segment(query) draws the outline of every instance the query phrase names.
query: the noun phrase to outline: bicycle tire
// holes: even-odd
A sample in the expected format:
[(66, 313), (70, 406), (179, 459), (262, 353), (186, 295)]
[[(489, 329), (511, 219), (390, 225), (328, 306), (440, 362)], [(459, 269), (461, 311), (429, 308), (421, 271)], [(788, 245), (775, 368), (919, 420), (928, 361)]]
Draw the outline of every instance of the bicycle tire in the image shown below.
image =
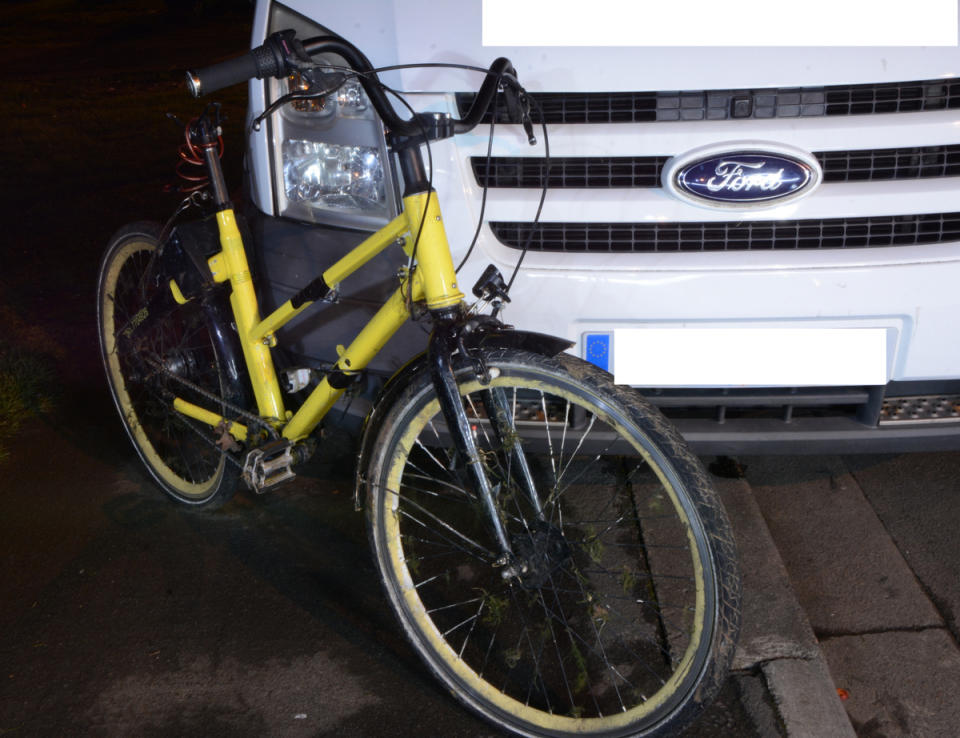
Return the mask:
[[(165, 280), (158, 279), (153, 268), (158, 245), (159, 227), (151, 223), (136, 223), (120, 229), (110, 241), (99, 271), (97, 317), (102, 360), (113, 399), (129, 438), (146, 468), (165, 493), (178, 502), (198, 507), (214, 508), (228, 501), (237, 488), (241, 470), (214, 444), (215, 436), (210, 428), (182, 416), (171, 407), (175, 395), (216, 411), (209, 400), (176, 380), (180, 377), (218, 396), (237, 399), (243, 392), (225, 373), (207, 318), (194, 300), (170, 312), (125, 351), (116, 338), (139, 312), (157, 289), (169, 289)], [(170, 376), (156, 369), (158, 363), (175, 376)]]
[[(500, 441), (478, 398), (485, 389), (468, 368), (458, 371), (458, 382), (511, 545), (531, 564), (526, 574), (505, 579), (497, 565), (494, 541), (446, 433), (428, 371), (420, 373), (396, 398), (377, 429), (366, 473), (368, 532), (385, 591), (412, 646), (438, 679), (463, 703), (503, 729), (527, 736), (673, 736), (691, 722), (718, 691), (731, 663), (739, 626), (740, 580), (736, 549), (728, 520), (703, 467), (663, 415), (631, 389), (614, 386), (608, 373), (566, 354), (551, 358), (505, 348), (485, 355), (494, 387), (504, 394), (514, 418), (516, 437), (506, 433)], [(519, 439), (539, 493), (545, 522), (537, 523), (534, 505), (525, 498), (510, 446)]]

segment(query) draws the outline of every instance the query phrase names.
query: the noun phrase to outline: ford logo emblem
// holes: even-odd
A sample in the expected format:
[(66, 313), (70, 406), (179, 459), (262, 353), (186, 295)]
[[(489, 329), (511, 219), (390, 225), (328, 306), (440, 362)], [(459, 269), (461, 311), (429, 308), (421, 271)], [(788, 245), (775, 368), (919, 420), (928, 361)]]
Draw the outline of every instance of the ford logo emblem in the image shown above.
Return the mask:
[(669, 160), (664, 167), (662, 178), (664, 187), (683, 200), (706, 207), (743, 209), (771, 207), (806, 196), (818, 186), (822, 178), (822, 170), (817, 160), (811, 154), (795, 148), (767, 142), (735, 142), (699, 148)]

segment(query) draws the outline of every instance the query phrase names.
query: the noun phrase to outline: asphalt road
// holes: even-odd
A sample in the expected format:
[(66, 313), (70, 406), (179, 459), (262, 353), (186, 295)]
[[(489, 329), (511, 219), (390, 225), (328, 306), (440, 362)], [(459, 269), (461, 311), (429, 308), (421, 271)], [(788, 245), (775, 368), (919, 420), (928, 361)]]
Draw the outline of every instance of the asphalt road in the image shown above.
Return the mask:
[[(90, 385), (73, 389), (56, 415), (30, 424), (11, 447), (0, 495), (0, 665), (0, 735), (231, 735), (481, 736), (495, 734), (438, 687), (403, 641), (385, 601), (366, 546), (362, 514), (353, 510), (350, 485), (352, 454), (334, 437), (299, 480), (262, 498), (243, 493), (217, 513), (193, 512), (165, 500), (137, 463), (104, 390)], [(743, 698), (764, 701), (762, 681), (748, 673), (735, 676), (691, 736), (767, 735), (743, 706)]]
[[(219, 512), (197, 513), (167, 502), (140, 468), (96, 373), (68, 385), (56, 412), (30, 424), (12, 445), (0, 475), (0, 735), (423, 735), (472, 736), (493, 734), (438, 687), (406, 646), (386, 605), (366, 545), (362, 514), (353, 511), (350, 483), (352, 452), (345, 440), (333, 436), (298, 481), (260, 498), (244, 492)], [(796, 594), (806, 613), (859, 736), (952, 735), (960, 720), (954, 695), (960, 687), (960, 654), (956, 643), (960, 555), (955, 533), (960, 507), (955, 485), (960, 453), (870, 457), (791, 457), (746, 459), (746, 479), (717, 481), (729, 501), (731, 484), (760, 507)], [(765, 685), (778, 654), (740, 656), (749, 671), (736, 673), (691, 736), (776, 736), (782, 732)], [(751, 603), (746, 620), (773, 616), (765, 631), (786, 638), (789, 623), (750, 564), (746, 574)], [(745, 528), (738, 512), (734, 524), (748, 563), (758, 531)]]

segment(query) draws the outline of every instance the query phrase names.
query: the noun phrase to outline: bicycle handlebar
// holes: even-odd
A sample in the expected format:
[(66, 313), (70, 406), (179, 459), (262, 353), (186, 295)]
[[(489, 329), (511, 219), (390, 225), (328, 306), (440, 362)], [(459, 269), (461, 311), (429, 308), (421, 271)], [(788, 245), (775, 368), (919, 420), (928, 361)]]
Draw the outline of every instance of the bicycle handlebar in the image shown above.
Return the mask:
[[(322, 53), (335, 53), (343, 57), (351, 68), (358, 73), (358, 78), (379, 115), (389, 129), (401, 135), (414, 136), (422, 131), (419, 121), (402, 119), (386, 96), (372, 65), (359, 49), (340, 37), (325, 36), (308, 39), (303, 43), (306, 51), (310, 56)], [(516, 73), (509, 59), (500, 57), (492, 63), (470, 110), (463, 119), (453, 119), (454, 133), (466, 133), (478, 124), (493, 98), (501, 81), (506, 77), (516, 80)]]
[[(260, 79), (268, 77), (282, 78), (298, 70), (298, 62), (309, 61), (310, 57), (324, 53), (334, 53), (344, 58), (349, 66), (357, 73), (357, 77), (384, 123), (391, 131), (404, 136), (414, 136), (422, 133), (421, 123), (415, 119), (403, 119), (388, 99), (371, 63), (357, 47), (339, 36), (322, 36), (308, 39), (301, 43), (297, 41), (293, 29), (272, 34), (264, 44), (238, 57), (187, 73), (187, 83), (192, 96), (197, 97), (255, 78)], [(488, 108), (502, 83), (508, 88), (519, 87), (515, 70), (508, 59), (500, 57), (492, 63), (471, 107), (464, 119), (452, 119), (455, 133), (466, 133), (477, 125)]]

